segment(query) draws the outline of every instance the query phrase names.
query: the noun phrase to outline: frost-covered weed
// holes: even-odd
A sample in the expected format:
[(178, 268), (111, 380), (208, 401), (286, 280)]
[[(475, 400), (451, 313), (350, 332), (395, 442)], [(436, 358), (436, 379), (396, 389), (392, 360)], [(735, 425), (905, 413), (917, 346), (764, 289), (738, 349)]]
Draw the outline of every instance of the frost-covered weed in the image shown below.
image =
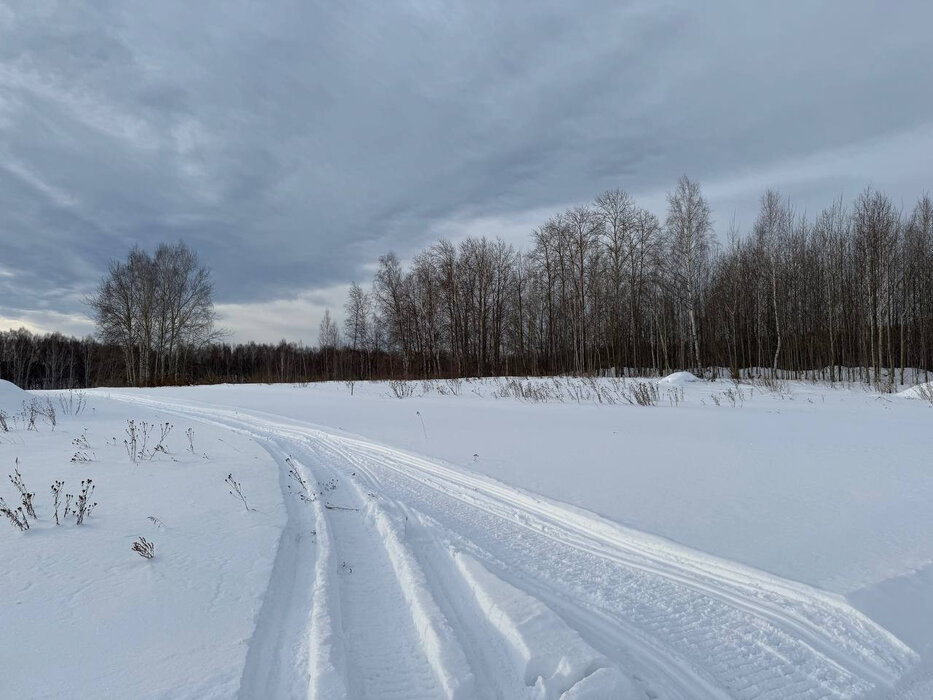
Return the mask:
[(63, 415), (72, 416), (79, 416), (85, 410), (87, 403), (87, 396), (86, 392), (78, 390), (70, 390), (65, 394), (60, 394), (58, 397), (60, 407)]
[(239, 498), (248, 512), (252, 510), (248, 505), (244, 495), (242, 491), (240, 483), (234, 480), (231, 472), (224, 481), (226, 482), (230, 488), (229, 493), (233, 496)]
[(33, 504), (34, 492), (29, 492), (25, 485), (21, 474), (18, 468), (19, 462), (18, 458), (15, 460), (14, 475), (9, 475), (9, 478), (14, 487), (19, 491), (21, 497), (22, 507), (27, 515), (34, 519), (38, 519)]
[(6, 517), (12, 525), (22, 532), (29, 530), (29, 524), (27, 515), (23, 510), (22, 506), (12, 509), (1, 496), (0, 499), (0, 513)]
[(90, 478), (81, 482), (82, 489), (77, 496), (75, 513), (76, 517), (76, 525), (82, 525), (86, 517), (89, 517), (92, 511), (96, 507), (97, 502), (90, 503), (90, 498), (95, 488)]
[(400, 399), (412, 397), (414, 393), (414, 385), (410, 382), (402, 380), (391, 380), (387, 383), (395, 397)]
[(144, 536), (139, 536), (132, 546), (132, 551), (134, 551), (144, 558), (150, 560), (154, 558), (154, 543), (147, 540)]
[(53, 499), (53, 512), (56, 526), (60, 525), (59, 513), (61, 492), (64, 482), (57, 479), (51, 486), (51, 491)]

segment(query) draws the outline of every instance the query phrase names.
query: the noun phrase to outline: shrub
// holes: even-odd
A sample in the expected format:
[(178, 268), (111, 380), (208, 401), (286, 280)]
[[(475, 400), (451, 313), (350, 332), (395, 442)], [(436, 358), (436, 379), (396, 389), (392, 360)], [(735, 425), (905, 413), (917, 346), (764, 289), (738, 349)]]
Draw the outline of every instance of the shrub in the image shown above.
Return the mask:
[[(293, 462), (290, 456), (285, 459), (290, 468), (288, 475), (293, 480), (294, 480), (300, 489), (297, 495), (299, 499), (305, 502), (312, 502), (316, 500), (314, 493), (311, 490), (307, 482), (298, 470), (297, 465)], [(288, 489), (292, 490), (292, 485), (288, 484)]]
[(53, 503), (55, 524), (60, 526), (59, 513), (61, 490), (64, 484), (63, 481), (56, 480), (51, 487), (51, 492), (53, 496)]
[(21, 474), (18, 469), (18, 458), (15, 462), (14, 475), (9, 475), (10, 481), (19, 492), (21, 496), (22, 507), (27, 515), (33, 519), (37, 519), (33, 504), (34, 492), (29, 492), (24, 483)]
[(234, 480), (231, 472), (225, 480), (225, 481), (231, 489), (229, 492), (232, 496), (239, 498), (248, 512), (252, 510), (248, 505), (246, 500), (242, 492), (240, 483)]
[(141, 536), (132, 544), (132, 551), (134, 551), (147, 560), (153, 559), (154, 555), (154, 543)]
[(87, 401), (87, 397), (86, 392), (82, 391), (69, 390), (67, 394), (59, 394), (58, 399), (61, 410), (64, 415), (78, 416), (83, 412), (86, 407)]
[(92, 503), (88, 502), (95, 488), (90, 478), (81, 482), (82, 489), (76, 500), (76, 525), (82, 525), (85, 518), (90, 516), (91, 512), (97, 504), (96, 502)]
[(414, 387), (411, 382), (400, 380), (390, 380), (388, 383), (391, 390), (396, 398), (408, 398), (414, 395)]
[(167, 422), (163, 424), (159, 424), (160, 434), (159, 442), (156, 445), (152, 450), (148, 457), (151, 460), (158, 453), (169, 454), (165, 443), (174, 426)]
[(22, 532), (29, 530), (29, 525), (27, 517), (21, 506), (14, 510), (9, 507), (3, 498), (0, 498), (0, 513), (7, 517), (11, 524)]

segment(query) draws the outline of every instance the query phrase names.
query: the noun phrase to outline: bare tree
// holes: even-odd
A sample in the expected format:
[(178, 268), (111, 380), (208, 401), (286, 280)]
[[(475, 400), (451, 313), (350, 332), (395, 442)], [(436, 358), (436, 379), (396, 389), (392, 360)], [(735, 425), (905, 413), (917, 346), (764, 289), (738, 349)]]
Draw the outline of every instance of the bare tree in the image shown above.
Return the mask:
[(694, 366), (698, 369), (702, 367), (701, 361), (698, 322), (698, 317), (701, 295), (709, 268), (712, 240), (712, 224), (710, 207), (702, 195), (699, 184), (684, 175), (679, 181), (674, 191), (668, 194), (668, 209), (666, 221), (666, 228), (669, 241), (669, 265), (671, 289), (680, 303), (686, 310), (689, 321), (693, 353)]
[(339, 330), (336, 323), (332, 320), (329, 309), (325, 309), (324, 315), (319, 325), (318, 339), (319, 345), (322, 349), (336, 349), (339, 344)]
[(178, 380), (184, 354), (200, 348), (218, 339), (220, 335), (214, 326), (216, 317), (213, 306), (213, 290), (210, 271), (199, 262), (197, 254), (180, 241), (173, 245), (160, 244), (153, 257), (138, 247), (131, 249), (125, 262), (111, 261), (107, 274), (101, 281), (95, 294), (87, 300), (96, 322), (99, 339), (122, 348), (127, 382), (133, 386), (164, 382), (169, 374)]

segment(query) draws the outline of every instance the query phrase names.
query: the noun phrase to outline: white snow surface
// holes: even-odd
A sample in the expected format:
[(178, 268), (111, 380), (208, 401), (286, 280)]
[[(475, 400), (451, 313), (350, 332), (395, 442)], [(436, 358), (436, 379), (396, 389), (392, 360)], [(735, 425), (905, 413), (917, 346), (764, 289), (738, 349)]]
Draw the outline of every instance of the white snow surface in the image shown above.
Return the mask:
[(916, 399), (921, 399), (931, 401), (933, 398), (933, 382), (926, 382), (908, 388), (900, 392), (897, 395), (905, 398)]
[(0, 411), (4, 412), (8, 418), (23, 411), (23, 403), (30, 400), (32, 396), (17, 386), (8, 381), (0, 379)]
[(687, 371), (676, 371), (664, 377), (657, 382), (662, 385), (679, 386), (700, 381), (695, 375)]
[[(441, 382), (231, 386), (93, 391), (81, 416), (58, 416), (58, 425), (0, 434), (0, 464), (18, 465), (40, 516), (24, 534), (0, 522), (0, 591), (4, 610), (0, 652), (0, 697), (191, 698), (920, 698), (933, 684), (933, 472), (924, 458), (933, 452), (933, 406), (854, 388), (787, 382), (769, 386), (679, 379), (660, 385), (657, 406), (633, 405), (619, 380), (527, 379)], [(83, 525), (54, 525), (49, 484), (64, 478), (68, 494), (92, 476), (98, 506)], [(144, 458), (132, 462), (123, 443), (127, 419), (174, 426), (161, 452), (155, 427)], [(129, 550), (139, 534), (156, 543), (156, 557), (148, 562)], [(233, 473), (252, 510), (230, 494), (223, 478)], [(11, 484), (0, 489), (7, 503), (18, 505), (18, 494)], [(92, 461), (70, 461), (81, 451)]]

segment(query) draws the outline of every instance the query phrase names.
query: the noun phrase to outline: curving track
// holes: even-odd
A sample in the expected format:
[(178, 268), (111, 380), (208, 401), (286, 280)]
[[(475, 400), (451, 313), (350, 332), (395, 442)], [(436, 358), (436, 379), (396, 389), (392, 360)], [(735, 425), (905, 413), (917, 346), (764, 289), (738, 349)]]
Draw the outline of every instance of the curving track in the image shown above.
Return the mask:
[[(267, 595), (252, 639), (241, 685), (240, 697), (403, 698), (855, 698), (889, 689), (917, 660), (913, 651), (835, 596), (676, 545), (482, 477), (385, 446), (265, 414), (111, 394), (115, 398), (213, 423), (254, 437), (278, 463), (288, 515)], [(287, 472), (294, 467), (315, 491), (312, 503), (295, 498)]]

